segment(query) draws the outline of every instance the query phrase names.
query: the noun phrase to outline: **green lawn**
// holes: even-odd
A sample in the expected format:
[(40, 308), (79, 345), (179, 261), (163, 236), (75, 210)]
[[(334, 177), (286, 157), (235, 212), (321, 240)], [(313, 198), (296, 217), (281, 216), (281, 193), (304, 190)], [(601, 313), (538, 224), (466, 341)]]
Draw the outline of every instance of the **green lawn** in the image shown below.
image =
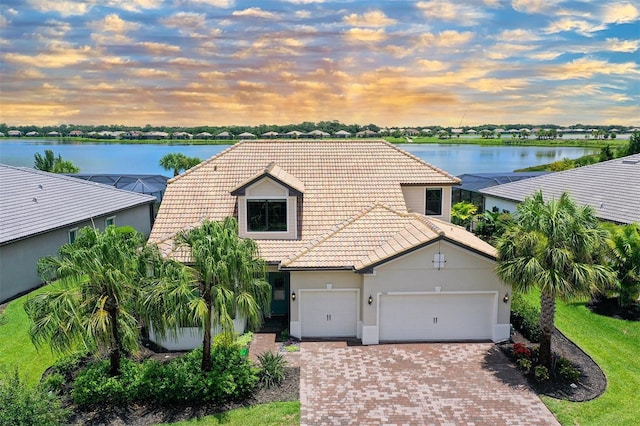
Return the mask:
[(20, 375), (27, 384), (36, 385), (43, 373), (55, 361), (56, 357), (47, 347), (40, 348), (37, 352), (28, 335), (29, 321), (23, 306), (28, 297), (37, 294), (37, 291), (16, 299), (8, 304), (0, 321), (0, 375), (5, 371), (13, 371), (16, 367)]
[(578, 403), (558, 400), (548, 397), (542, 397), (543, 401), (557, 417), (563, 425), (637, 425), (640, 417), (639, 393), (640, 385), (640, 322), (624, 321), (594, 314), (587, 309), (584, 303), (565, 303), (557, 302), (556, 327), (592, 357), (599, 365), (606, 375), (608, 383), (607, 389), (603, 395), (591, 401)]
[(232, 410), (227, 412), (176, 423), (172, 423), (172, 425), (186, 426), (201, 425), (217, 425), (240, 426), (250, 425), (273, 426), (291, 426), (300, 424), (300, 404), (297, 400), (293, 402), (280, 402), (260, 405)]

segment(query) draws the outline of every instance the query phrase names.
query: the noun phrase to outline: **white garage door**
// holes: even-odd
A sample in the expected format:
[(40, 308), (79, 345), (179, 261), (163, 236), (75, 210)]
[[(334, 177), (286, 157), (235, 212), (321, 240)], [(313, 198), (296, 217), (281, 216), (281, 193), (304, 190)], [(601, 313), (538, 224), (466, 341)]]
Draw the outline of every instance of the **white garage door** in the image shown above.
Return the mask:
[(300, 292), (300, 306), (302, 337), (356, 337), (358, 308), (356, 290), (320, 290), (316, 291), (304, 290)]
[(483, 340), (492, 338), (492, 331), (496, 315), (495, 294), (399, 294), (397, 295), (381, 295), (380, 302), (379, 331), (379, 339), (396, 341), (409, 340)]

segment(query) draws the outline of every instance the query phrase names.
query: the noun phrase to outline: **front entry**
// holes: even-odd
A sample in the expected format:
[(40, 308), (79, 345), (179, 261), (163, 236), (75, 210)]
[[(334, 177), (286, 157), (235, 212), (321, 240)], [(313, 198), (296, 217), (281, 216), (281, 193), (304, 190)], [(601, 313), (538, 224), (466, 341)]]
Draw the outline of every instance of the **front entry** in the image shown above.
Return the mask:
[(270, 312), (271, 316), (289, 316), (289, 297), (288, 297), (290, 290), (290, 273), (286, 271), (284, 272), (268, 272), (268, 281), (271, 287), (272, 295), (271, 307)]

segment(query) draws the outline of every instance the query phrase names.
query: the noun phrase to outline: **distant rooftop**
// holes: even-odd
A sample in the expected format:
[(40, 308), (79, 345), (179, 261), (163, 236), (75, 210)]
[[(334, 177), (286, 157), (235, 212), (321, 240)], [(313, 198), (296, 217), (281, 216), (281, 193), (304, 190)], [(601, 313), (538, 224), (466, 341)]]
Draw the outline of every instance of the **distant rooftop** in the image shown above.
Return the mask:
[(463, 174), (458, 176), (462, 182), (460, 186), (455, 189), (464, 190), (472, 192), (478, 192), (482, 189), (494, 186), (518, 181), (547, 174), (550, 172), (507, 172), (503, 173), (481, 173)]
[(119, 189), (155, 196), (160, 203), (163, 195), (167, 185), (168, 177), (160, 175), (151, 175), (131, 174), (127, 175), (113, 174), (67, 174), (69, 176), (107, 185), (113, 186)]
[(82, 180), (62, 175), (44, 172), (29, 168), (16, 167), (0, 164), (0, 244), (6, 243), (74, 224), (111, 213), (154, 202), (155, 198), (148, 195), (134, 193), (97, 183)]
[(516, 182), (495, 186), (481, 190), (482, 194), (516, 202), (520, 202), (540, 189), (545, 199), (559, 198), (563, 192), (567, 192), (579, 203), (593, 207), (598, 217), (604, 220), (619, 223), (627, 223), (640, 222), (640, 153), (629, 156), (565, 171), (553, 173)]

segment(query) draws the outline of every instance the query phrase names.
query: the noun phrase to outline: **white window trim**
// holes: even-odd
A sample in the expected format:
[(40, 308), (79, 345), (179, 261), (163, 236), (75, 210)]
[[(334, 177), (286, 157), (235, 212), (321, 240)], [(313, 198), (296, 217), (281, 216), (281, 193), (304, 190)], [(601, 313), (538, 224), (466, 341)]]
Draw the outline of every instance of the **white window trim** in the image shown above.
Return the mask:
[[(77, 227), (74, 228), (70, 229), (68, 232), (68, 242), (71, 244), (77, 239), (78, 235), (77, 236), (79, 228)], [(74, 236), (74, 241), (71, 241), (71, 237), (72, 233)]]
[[(277, 235), (284, 235), (289, 233), (289, 198), (280, 196), (249, 196), (245, 198), (245, 214), (246, 230), (247, 234), (252, 234), (256, 235), (260, 234)], [(248, 215), (249, 213), (248, 204), (250, 200), (285, 201), (286, 205), (286, 223), (287, 229), (284, 231), (253, 231), (249, 229), (249, 219)]]
[(116, 216), (114, 215), (106, 218), (104, 223), (105, 225), (105, 229), (109, 226), (108, 222), (111, 221), (112, 223), (110, 224), (115, 226), (115, 222)]
[[(424, 193), (425, 198), (424, 199), (424, 214), (427, 216), (439, 217), (443, 215), (444, 209), (444, 188), (440, 187), (426, 187)], [(427, 194), (429, 190), (439, 190), (440, 192), (440, 213), (438, 214), (431, 214), (427, 212), (427, 207), (428, 199)]]

